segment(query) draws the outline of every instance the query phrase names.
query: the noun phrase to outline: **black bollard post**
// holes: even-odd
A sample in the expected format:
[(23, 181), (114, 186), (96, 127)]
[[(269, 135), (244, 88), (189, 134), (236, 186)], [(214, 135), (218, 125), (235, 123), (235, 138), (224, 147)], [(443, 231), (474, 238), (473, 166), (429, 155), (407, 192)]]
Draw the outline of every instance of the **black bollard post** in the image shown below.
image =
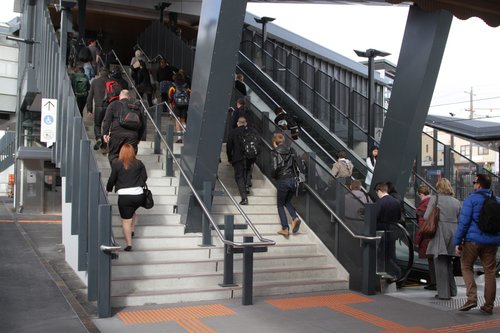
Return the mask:
[[(223, 283), (218, 285), (223, 287), (227, 287), (238, 286), (234, 282), (234, 273), (233, 275), (234, 267), (234, 254), (230, 245), (224, 244), (224, 260)], [(225, 215), (225, 221), (224, 238), (229, 241), (234, 241), (234, 215)]]
[[(253, 256), (254, 250), (253, 246), (248, 246), (244, 248), (243, 255), (243, 277), (242, 300), (242, 305), (253, 305)], [(253, 242), (253, 236), (244, 236), (242, 240), (246, 243)]]

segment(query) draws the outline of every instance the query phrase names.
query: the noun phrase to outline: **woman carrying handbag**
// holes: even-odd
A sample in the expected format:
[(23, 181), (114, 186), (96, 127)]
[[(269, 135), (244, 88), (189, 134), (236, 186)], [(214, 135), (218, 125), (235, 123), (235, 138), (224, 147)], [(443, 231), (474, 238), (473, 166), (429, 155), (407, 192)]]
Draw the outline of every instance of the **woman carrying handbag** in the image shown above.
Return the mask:
[(132, 251), (132, 237), (134, 233), (134, 228), (137, 218), (135, 213), (137, 209), (144, 204), (144, 192), (143, 188), (146, 184), (147, 174), (144, 164), (140, 160), (136, 159), (135, 151), (132, 145), (124, 143), (120, 150), (118, 158), (112, 161), (111, 170), (111, 174), (108, 180), (106, 188), (108, 192), (112, 192), (113, 186), (118, 194), (118, 206), (120, 215), (122, 219), (122, 228), (126, 244), (124, 251)]
[(455, 254), (453, 242), (453, 237), (457, 228), (458, 217), (460, 212), (461, 204), (454, 196), (454, 192), (448, 179), (442, 177), (436, 184), (437, 195), (431, 196), (426, 210), (424, 215), (424, 219), (428, 219), (437, 201), (437, 206), (439, 209), (439, 221), (435, 234), (430, 240), (428, 245), (426, 254), (433, 257), (434, 261), (436, 281), (436, 286), (438, 294), (434, 297), (445, 300), (449, 300), (452, 297), (456, 296), (457, 290), (453, 273), (452, 258)]

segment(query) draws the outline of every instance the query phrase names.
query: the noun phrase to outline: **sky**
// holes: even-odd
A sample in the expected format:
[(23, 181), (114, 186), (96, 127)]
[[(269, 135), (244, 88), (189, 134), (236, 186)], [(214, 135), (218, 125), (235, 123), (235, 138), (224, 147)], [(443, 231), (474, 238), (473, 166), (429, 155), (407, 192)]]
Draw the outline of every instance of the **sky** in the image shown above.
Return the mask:
[[(356, 61), (366, 60), (356, 56), (352, 49), (364, 50), (373, 48), (391, 53), (386, 59), (397, 65), (409, 7), (399, 6), (337, 5), (311, 4), (271, 4), (249, 3), (246, 10), (259, 17), (266, 16), (277, 18), (273, 23)], [(472, 18), (464, 21), (453, 17), (453, 20), (429, 112), (430, 114), (447, 115), (451, 112), (457, 117), (468, 118), (471, 113), (465, 110), (470, 108), (470, 92), (472, 86), (474, 116), (478, 118), (491, 117), (490, 120), (500, 121), (500, 68), (498, 61), (500, 50), (500, 28), (491, 28), (479, 18)]]
[[(276, 18), (273, 23), (309, 39), (321, 45), (356, 61), (364, 61), (355, 55), (353, 49), (363, 50), (373, 48), (392, 53), (386, 58), (393, 63), (397, 63), (409, 7), (399, 6), (335, 5), (313, 4), (304, 4), (248, 3), (247, 10), (257, 16), (268, 16)], [(497, 60), (500, 53), (500, 28), (491, 28), (478, 18), (473, 18), (463, 21), (454, 17), (429, 112), (431, 114), (447, 115), (451, 112), (457, 117), (468, 118), (471, 112), (465, 111), (470, 108), (470, 92), (473, 88), (473, 102), (474, 116), (478, 118), (492, 117), (489, 119), (500, 122), (500, 67)], [(0, 0), (0, 22), (7, 22), (17, 14), (12, 12), (14, 0)]]

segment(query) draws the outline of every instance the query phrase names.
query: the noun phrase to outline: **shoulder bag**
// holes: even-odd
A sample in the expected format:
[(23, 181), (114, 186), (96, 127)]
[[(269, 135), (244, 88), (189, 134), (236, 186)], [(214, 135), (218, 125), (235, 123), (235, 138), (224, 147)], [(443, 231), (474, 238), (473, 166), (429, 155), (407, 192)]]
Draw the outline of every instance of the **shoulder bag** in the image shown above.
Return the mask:
[(145, 184), (145, 186), (143, 188), (144, 201), (143, 202), (142, 207), (149, 209), (153, 208), (154, 204), (153, 196), (151, 191), (148, 188), (147, 184)]
[(438, 195), (436, 195), (436, 201), (434, 206), (428, 218), (424, 220), (424, 221), (420, 229), (420, 233), (422, 238), (432, 238), (434, 237), (436, 233), (439, 220), (440, 209), (438, 207)]

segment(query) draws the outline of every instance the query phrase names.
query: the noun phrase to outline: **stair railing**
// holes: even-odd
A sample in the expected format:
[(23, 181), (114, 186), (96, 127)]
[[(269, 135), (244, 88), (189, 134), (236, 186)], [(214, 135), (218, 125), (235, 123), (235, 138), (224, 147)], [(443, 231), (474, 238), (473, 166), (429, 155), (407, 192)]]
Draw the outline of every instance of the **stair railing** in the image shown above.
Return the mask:
[[(199, 195), (178, 161), (175, 157), (173, 160), (182, 176), (186, 182), (196, 200), (219, 238), (223, 244), (236, 248), (255, 247), (265, 247), (277, 244), (274, 241), (262, 238), (262, 236), (256, 234), (260, 241), (258, 242), (238, 242), (226, 240), (210, 213), (203, 200)], [(161, 133), (160, 129), (149, 112), (147, 111), (148, 109), (145, 105), (144, 101), (137, 90), (134, 84), (132, 87), (137, 94), (138, 98), (148, 117), (155, 128), (156, 132), (160, 134), (160, 137), (167, 150), (169, 155), (175, 156), (172, 150), (169, 146), (166, 139)], [(114, 50), (112, 52), (123, 71), (124, 69), (123, 65)], [(246, 221), (250, 221), (248, 217), (245, 213), (241, 211), (243, 216), (246, 216)], [(132, 82), (128, 74), (124, 71), (128, 79)], [(231, 194), (227, 192), (228, 196), (232, 198)], [(232, 202), (235, 202), (234, 197)]]

